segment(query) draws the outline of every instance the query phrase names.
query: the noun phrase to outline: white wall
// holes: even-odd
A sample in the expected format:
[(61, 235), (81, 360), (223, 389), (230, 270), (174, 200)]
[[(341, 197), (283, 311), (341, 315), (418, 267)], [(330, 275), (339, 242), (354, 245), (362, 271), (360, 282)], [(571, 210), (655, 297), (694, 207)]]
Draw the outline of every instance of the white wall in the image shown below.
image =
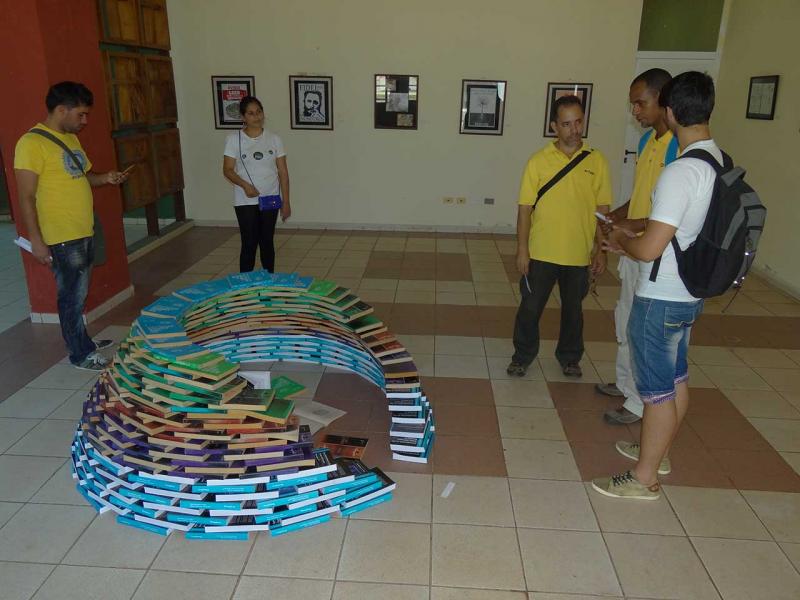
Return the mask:
[[(798, 260), (800, 228), (800, 185), (798, 181), (798, 165), (800, 161), (800, 68), (797, 61), (800, 55), (800, 4), (797, 0), (732, 0), (717, 87), (716, 106), (711, 122), (713, 134), (722, 148), (747, 170), (747, 180), (757, 191), (768, 210), (765, 232), (760, 242), (757, 263), (763, 273), (800, 298), (800, 264)], [(771, 121), (745, 119), (750, 78), (755, 75), (780, 75), (775, 118)]]
[[(528, 156), (543, 145), (542, 129), (547, 81), (594, 82), (589, 142), (608, 157), (616, 190), (623, 149), (628, 87), (633, 70), (641, 9), (641, 0), (497, 0), (406, 0), (397, 3), (380, 0), (169, 0), (168, 6), (185, 175), (187, 216), (201, 222), (233, 220), (230, 185), (220, 175), (225, 132), (214, 130), (210, 75), (255, 75), (257, 95), (265, 105), (268, 128), (282, 136), (287, 149), (295, 223), (326, 225), (388, 225), (451, 228), (503, 228), (513, 225), (519, 178)], [(458, 135), (461, 78), (506, 79), (509, 84), (503, 137)], [(418, 131), (374, 130), (372, 88), (375, 73), (419, 74), (419, 127)], [(333, 75), (335, 131), (330, 132), (289, 129), (289, 74)], [(442, 196), (467, 196), (468, 205), (443, 205)], [(495, 206), (483, 206), (483, 197), (495, 197)]]

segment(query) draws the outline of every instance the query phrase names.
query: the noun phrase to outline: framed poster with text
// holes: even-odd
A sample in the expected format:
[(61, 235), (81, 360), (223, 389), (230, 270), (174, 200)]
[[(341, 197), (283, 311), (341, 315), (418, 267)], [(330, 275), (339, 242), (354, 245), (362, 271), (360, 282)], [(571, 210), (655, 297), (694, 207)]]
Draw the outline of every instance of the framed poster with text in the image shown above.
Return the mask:
[(254, 76), (212, 76), (212, 85), (215, 129), (240, 129), (243, 125), (243, 121), (239, 111), (239, 103), (246, 96), (251, 96), (255, 95)]
[(290, 76), (290, 106), (291, 112), (290, 125), (292, 129), (312, 129), (333, 130), (332, 76)]
[(414, 75), (377, 74), (374, 80), (374, 127), (384, 129), (411, 129), (416, 130), (418, 126), (418, 83), (419, 77)]

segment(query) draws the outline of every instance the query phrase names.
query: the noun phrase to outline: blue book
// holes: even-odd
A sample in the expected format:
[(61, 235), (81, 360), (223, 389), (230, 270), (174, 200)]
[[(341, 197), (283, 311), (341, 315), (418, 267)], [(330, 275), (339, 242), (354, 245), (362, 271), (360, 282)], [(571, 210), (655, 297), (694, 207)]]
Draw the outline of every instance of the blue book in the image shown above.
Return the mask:
[(317, 497), (320, 494), (315, 490), (313, 491), (301, 494), (287, 494), (274, 499), (262, 500), (257, 503), (257, 507), (261, 509), (279, 506), (284, 506), (296, 502)]
[(172, 504), (171, 499), (161, 496), (159, 496), (124, 488), (122, 488), (117, 491), (121, 495), (129, 498), (142, 500), (168, 506)]
[(306, 528), (329, 521), (331, 517), (328, 515), (323, 515), (323, 516), (290, 525), (273, 528), (270, 528), (270, 535), (276, 536)]
[(193, 303), (177, 297), (173, 295), (162, 297), (146, 307), (141, 312), (142, 314), (158, 318), (173, 318), (177, 319), (183, 316), (193, 305)]
[(159, 527), (148, 523), (146, 523), (134, 520), (118, 514), (116, 521), (119, 523), (155, 533), (165, 536), (169, 535), (171, 529)]
[(256, 493), (257, 485), (237, 485), (211, 486), (204, 484), (192, 485), (192, 492), (206, 492), (218, 494)]
[(195, 303), (210, 299), (228, 292), (232, 291), (231, 285), (227, 278), (220, 279), (202, 282), (178, 290), (174, 293), (179, 297)]
[(266, 515), (258, 515), (254, 516), (254, 521), (259, 524), (266, 523), (279, 523), (281, 519), (308, 513), (317, 510), (316, 504), (309, 505), (294, 509), (285, 510)]
[(189, 515), (178, 513), (168, 513), (166, 517), (167, 521), (179, 523), (192, 523), (200, 525), (214, 525), (218, 526), (227, 524), (228, 519), (225, 517), (208, 517)]
[(186, 539), (195, 540), (228, 540), (232, 541), (247, 540), (249, 536), (249, 532), (215, 532), (195, 531), (194, 529), (185, 533)]
[(267, 287), (272, 285), (274, 278), (272, 274), (265, 270), (261, 270), (234, 274), (228, 276), (227, 280), (232, 290), (245, 289), (255, 287)]
[(341, 509), (341, 515), (344, 517), (358, 512), (364, 509), (392, 500), (392, 492), (388, 492), (376, 498), (355, 506)]
[(181, 491), (184, 485), (174, 482), (166, 481), (159, 479), (155, 479), (135, 474), (130, 474), (128, 477), (130, 481), (140, 482), (151, 487), (174, 491)]
[(182, 325), (174, 318), (159, 318), (140, 315), (134, 322), (134, 326), (137, 326), (144, 336), (151, 339), (176, 338), (185, 336), (185, 331)]
[(183, 499), (179, 501), (179, 506), (185, 508), (208, 510), (237, 510), (241, 509), (241, 502), (221, 502), (205, 501), (183, 500)]

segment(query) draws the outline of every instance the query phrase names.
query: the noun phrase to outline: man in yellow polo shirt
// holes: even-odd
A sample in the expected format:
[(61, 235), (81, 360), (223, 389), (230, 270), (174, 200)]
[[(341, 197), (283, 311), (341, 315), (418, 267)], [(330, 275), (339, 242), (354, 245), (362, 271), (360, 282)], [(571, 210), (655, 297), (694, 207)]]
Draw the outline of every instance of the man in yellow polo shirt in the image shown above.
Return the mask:
[[(637, 233), (644, 231), (651, 208), (651, 196), (657, 180), (666, 165), (677, 157), (678, 142), (667, 126), (665, 109), (659, 105), (660, 90), (673, 78), (666, 70), (655, 68), (643, 72), (634, 79), (630, 86), (629, 97), (634, 118), (647, 129), (639, 144), (633, 191), (630, 200), (609, 214), (609, 218), (615, 223)], [(609, 410), (603, 415), (606, 422), (619, 425), (634, 423), (642, 418), (643, 406), (634, 382), (627, 339), (627, 325), (639, 272), (637, 262), (625, 256), (620, 256), (618, 270), (621, 284), (620, 296), (615, 309), (615, 320), (618, 349), (616, 360), (616, 383), (596, 385), (596, 390), (605, 395), (624, 398), (624, 403), (620, 408)]]
[(80, 83), (65, 81), (51, 86), (45, 100), (48, 112), (47, 118), (21, 137), (16, 145), (14, 163), (21, 216), (31, 243), (33, 255), (40, 263), (51, 267), (56, 279), (59, 320), (71, 363), (77, 367), (89, 370), (102, 370), (107, 361), (95, 351), (110, 344), (110, 340), (93, 340), (88, 336), (83, 319), (83, 310), (88, 291), (94, 249), (92, 243), (94, 224), (91, 186), (123, 183), (128, 176), (119, 172), (95, 173), (76, 135), (86, 125), (93, 98), (91, 91)]
[[(579, 363), (584, 352), (582, 301), (588, 292), (590, 271), (596, 277), (605, 270), (606, 255), (598, 249), (602, 235), (594, 212), (607, 213), (612, 199), (607, 161), (598, 151), (587, 148), (583, 145), (584, 113), (580, 99), (575, 96), (563, 96), (553, 103), (550, 126), (558, 138), (529, 159), (522, 178), (518, 203), (517, 230), (517, 268), (521, 275), (520, 284), (522, 299), (516, 317), (513, 340), (515, 351), (506, 373), (513, 376), (523, 376), (539, 351), (539, 320), (554, 286), (558, 281), (561, 303), (561, 315), (559, 339), (555, 354), (565, 375), (575, 377), (582, 375)], [(568, 166), (572, 168), (557, 181), (555, 176)]]

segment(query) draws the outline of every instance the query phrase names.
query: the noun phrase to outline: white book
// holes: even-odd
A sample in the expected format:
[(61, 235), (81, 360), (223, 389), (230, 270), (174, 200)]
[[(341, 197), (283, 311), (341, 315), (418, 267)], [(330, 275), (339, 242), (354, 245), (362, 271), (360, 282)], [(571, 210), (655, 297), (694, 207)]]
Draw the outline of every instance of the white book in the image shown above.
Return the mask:
[(269, 531), (269, 524), (253, 524), (243, 525), (234, 525), (216, 526), (206, 525), (204, 528), (207, 533), (215, 532), (236, 532), (259, 531)]
[(334, 498), (345, 495), (346, 490), (342, 489), (326, 494), (292, 503), (287, 505), (287, 508), (291, 510), (317, 503), (333, 499)]
[(145, 501), (142, 507), (167, 512), (185, 514), (195, 516), (201, 516), (204, 510), (182, 507), (175, 505), (163, 505)]
[(179, 492), (169, 490), (165, 490), (160, 488), (145, 487), (144, 492), (165, 497), (202, 501), (209, 495), (206, 493), (201, 493)]
[(299, 471), (295, 473), (283, 474), (277, 476), (277, 481), (285, 481), (293, 479), (302, 478), (334, 471), (338, 468), (336, 464), (331, 464), (320, 467), (309, 469)]
[(192, 485), (198, 483), (198, 479), (194, 478), (181, 477), (145, 472), (141, 471), (137, 471), (137, 476), (153, 479), (161, 480), (169, 482)]
[(222, 494), (216, 494), (215, 499), (220, 502), (225, 501), (238, 501), (261, 500), (273, 499), (278, 497), (280, 495), (278, 490), (270, 491), (250, 493)]
[(147, 517), (137, 514), (133, 515), (134, 520), (154, 525), (162, 528), (173, 529), (183, 531), (188, 531), (194, 527), (194, 524), (183, 524), (160, 520)]
[(245, 516), (268, 515), (273, 514), (273, 507), (263, 509), (255, 508), (251, 508), (235, 510), (219, 510), (213, 509), (209, 511), (210, 516)]
[(424, 456), (413, 456), (401, 454), (394, 452), (392, 456), (393, 460), (399, 460), (409, 462), (424, 463), (428, 463), (428, 458)]
[(339, 511), (339, 505), (328, 507), (307, 513), (306, 513), (292, 517), (284, 518), (280, 520), (280, 526), (286, 526), (315, 518)]

